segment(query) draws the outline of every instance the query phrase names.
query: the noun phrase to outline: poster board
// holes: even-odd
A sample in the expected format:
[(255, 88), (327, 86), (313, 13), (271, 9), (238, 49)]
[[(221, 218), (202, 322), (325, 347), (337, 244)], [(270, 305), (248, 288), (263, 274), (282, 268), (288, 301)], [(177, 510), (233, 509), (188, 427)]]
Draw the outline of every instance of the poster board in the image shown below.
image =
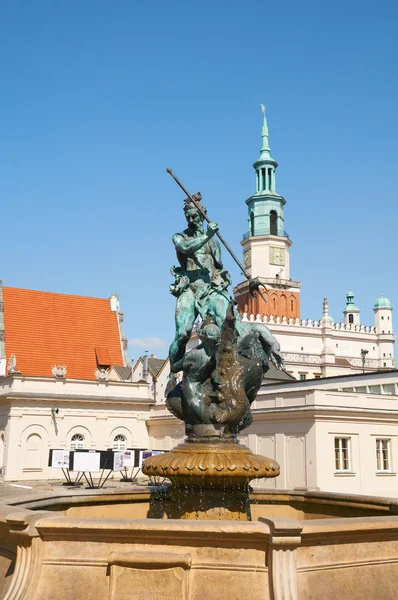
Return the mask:
[(124, 468), (128, 468), (136, 466), (135, 463), (135, 457), (136, 451), (134, 450), (126, 450), (123, 452), (124, 456)]
[(123, 469), (125, 465), (125, 451), (114, 451), (113, 454), (113, 466), (112, 464), (113, 471), (119, 471)]
[(152, 456), (152, 454), (153, 454), (151, 450), (145, 450), (147, 451), (143, 451), (142, 460), (144, 460)]
[(138, 467), (140, 468), (142, 467), (143, 457), (144, 450), (135, 450), (135, 458), (134, 467)]
[(113, 449), (101, 450), (100, 467), (102, 469), (108, 469), (113, 470), (114, 466), (114, 452)]
[(50, 449), (49, 452), (48, 466), (54, 468), (71, 469), (72, 463), (72, 458), (73, 452), (69, 450), (61, 449)]
[(73, 466), (72, 470), (75, 471), (100, 472), (100, 459), (101, 453), (96, 451), (92, 451), (84, 452), (75, 451), (73, 454)]
[(53, 450), (51, 458), (51, 467), (54, 468), (69, 469), (70, 459), (70, 450)]

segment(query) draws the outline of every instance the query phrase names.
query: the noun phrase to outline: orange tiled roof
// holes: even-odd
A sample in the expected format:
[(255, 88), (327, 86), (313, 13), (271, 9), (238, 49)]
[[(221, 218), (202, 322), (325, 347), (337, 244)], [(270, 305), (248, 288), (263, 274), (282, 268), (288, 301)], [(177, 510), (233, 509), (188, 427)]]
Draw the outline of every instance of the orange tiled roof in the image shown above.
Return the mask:
[(123, 360), (116, 312), (111, 312), (109, 299), (104, 299), (7, 287), (3, 288), (6, 356), (8, 361), (11, 354), (16, 354), (18, 371), (27, 376), (52, 376), (51, 368), (55, 364), (64, 364), (67, 368), (67, 378), (95, 380), (94, 373), (97, 367), (96, 347), (107, 351), (111, 364), (124, 365)]

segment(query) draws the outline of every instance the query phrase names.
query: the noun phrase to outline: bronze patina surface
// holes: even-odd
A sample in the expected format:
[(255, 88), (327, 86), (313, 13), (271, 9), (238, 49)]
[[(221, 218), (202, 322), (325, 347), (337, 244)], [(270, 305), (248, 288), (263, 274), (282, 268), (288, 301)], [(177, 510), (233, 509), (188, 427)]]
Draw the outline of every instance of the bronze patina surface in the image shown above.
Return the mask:
[[(279, 475), (279, 466), (271, 459), (254, 454), (236, 440), (239, 432), (250, 425), (253, 419), (250, 407), (256, 396), (271, 360), (279, 369), (283, 367), (279, 344), (265, 324), (243, 323), (228, 292), (231, 279), (222, 262), (220, 243), (214, 238), (219, 226), (210, 220), (205, 233), (203, 225), (206, 211), (199, 192), (194, 198), (190, 196), (185, 200), (184, 212), (187, 222), (187, 229), (173, 236), (179, 266), (170, 269), (176, 281), (169, 288), (176, 299), (176, 334), (169, 351), (171, 374), (166, 390), (166, 405), (170, 412), (185, 423), (187, 441), (166, 454), (154, 456), (144, 461), (142, 470), (146, 475), (167, 477), (173, 484), (168, 494), (176, 500), (167, 504), (176, 507), (175, 516), (182, 518), (250, 518), (248, 496), (250, 480)], [(187, 353), (186, 347), (197, 319), (196, 331), (200, 343)], [(182, 381), (176, 375), (182, 371)]]

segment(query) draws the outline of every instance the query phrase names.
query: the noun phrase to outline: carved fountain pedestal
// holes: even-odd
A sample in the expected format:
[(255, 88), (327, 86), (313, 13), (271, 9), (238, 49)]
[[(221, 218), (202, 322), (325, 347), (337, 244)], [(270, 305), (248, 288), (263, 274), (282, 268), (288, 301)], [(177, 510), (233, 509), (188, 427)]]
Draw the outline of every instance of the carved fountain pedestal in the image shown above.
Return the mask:
[[(252, 479), (277, 477), (280, 473), (279, 466), (274, 460), (255, 454), (248, 448), (240, 444), (236, 437), (226, 438), (221, 437), (215, 426), (209, 425), (193, 426), (201, 431), (201, 436), (189, 435), (186, 441), (167, 453), (151, 457), (145, 460), (142, 469), (143, 473), (149, 476), (158, 476), (167, 477), (172, 483), (166, 494), (164, 505), (164, 513), (168, 518), (185, 519), (250, 520), (249, 484)], [(154, 502), (158, 500), (154, 495)]]

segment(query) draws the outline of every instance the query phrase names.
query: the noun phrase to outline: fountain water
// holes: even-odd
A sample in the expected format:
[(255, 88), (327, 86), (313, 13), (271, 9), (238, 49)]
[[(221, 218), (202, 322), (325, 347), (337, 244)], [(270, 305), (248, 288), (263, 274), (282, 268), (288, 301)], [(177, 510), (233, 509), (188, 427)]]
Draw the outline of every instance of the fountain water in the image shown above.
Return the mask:
[[(281, 367), (279, 346), (264, 324), (241, 322), (227, 293), (230, 277), (222, 266), (220, 249), (212, 237), (217, 228), (212, 222), (205, 234), (200, 212), (188, 201), (185, 206), (188, 228), (173, 237), (180, 266), (172, 270), (176, 279), (170, 291), (177, 297), (176, 336), (169, 350), (172, 372), (167, 391), (168, 409), (186, 424), (187, 440), (168, 453), (146, 459), (143, 469), (146, 474), (168, 476), (172, 486), (151, 496), (147, 490), (138, 488), (123, 491), (85, 490), (42, 492), (29, 498), (3, 498), (0, 507), (0, 598), (7, 600), (68, 600), (75, 598), (94, 600), (239, 600), (248, 596), (253, 600), (334, 600), (336, 596), (358, 600), (366, 598), (396, 599), (398, 583), (398, 506), (397, 500), (305, 491), (272, 490), (249, 494), (249, 482), (254, 478), (277, 477), (280, 468), (273, 460), (255, 455), (237, 441), (238, 433), (252, 422), (251, 407), (270, 359)], [(199, 347), (185, 352), (194, 322), (200, 314), (202, 321), (198, 329)], [(183, 378), (179, 383), (174, 376), (182, 370)]]

